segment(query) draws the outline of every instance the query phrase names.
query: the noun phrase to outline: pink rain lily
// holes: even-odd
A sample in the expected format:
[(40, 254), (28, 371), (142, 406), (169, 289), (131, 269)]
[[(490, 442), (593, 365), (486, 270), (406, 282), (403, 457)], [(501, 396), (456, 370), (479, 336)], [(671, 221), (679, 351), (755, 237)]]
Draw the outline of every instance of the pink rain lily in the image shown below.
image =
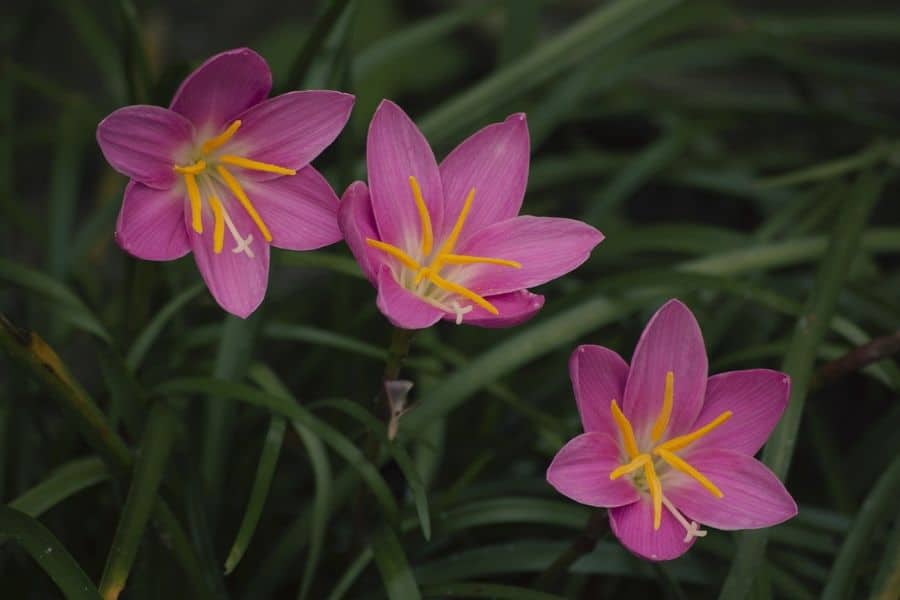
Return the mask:
[(489, 125), (465, 140), (438, 165), (426, 139), (407, 115), (394, 102), (382, 101), (370, 125), (367, 142), (368, 187), (362, 182), (353, 183), (344, 194), (339, 217), (344, 237), (368, 279), (378, 288), (377, 307), (396, 326), (408, 329), (426, 328), (442, 318), (487, 327), (509, 327), (530, 318), (542, 307), (544, 298), (526, 289), (550, 281), (578, 267), (603, 238), (598, 230), (574, 219), (518, 216), (526, 188), (529, 160), (529, 136), (524, 114), (511, 115), (504, 122)]
[(337, 223), (338, 199), (328, 183), (309, 163), (335, 139), (348, 120), (354, 99), (351, 95), (333, 91), (295, 91), (266, 100), (272, 85), (271, 71), (262, 57), (247, 48), (223, 52), (208, 60), (183, 81), (168, 108), (140, 105), (119, 108), (100, 123), (96, 135), (103, 154), (113, 168), (130, 178), (116, 227), (116, 240), (123, 249), (141, 259), (162, 261), (180, 258), (191, 251), (210, 292), (226, 311), (245, 318), (256, 309), (264, 297), (268, 279), (270, 245), (291, 250), (309, 250), (333, 243), (342, 238)]
[(698, 523), (725, 530), (752, 529), (773, 526), (797, 515), (797, 505), (777, 477), (753, 456), (765, 442), (787, 405), (791, 380), (784, 373), (762, 369), (735, 371), (707, 377), (707, 358), (700, 329), (691, 311), (677, 300), (671, 300), (656, 312), (645, 328), (629, 365), (616, 353), (604, 347), (589, 345), (578, 346), (569, 361), (570, 374), (585, 433), (574, 438), (557, 453), (547, 472), (547, 480), (561, 493), (582, 504), (608, 508), (611, 530), (631, 552), (651, 560), (672, 560), (687, 551), (697, 538), (707, 535)]

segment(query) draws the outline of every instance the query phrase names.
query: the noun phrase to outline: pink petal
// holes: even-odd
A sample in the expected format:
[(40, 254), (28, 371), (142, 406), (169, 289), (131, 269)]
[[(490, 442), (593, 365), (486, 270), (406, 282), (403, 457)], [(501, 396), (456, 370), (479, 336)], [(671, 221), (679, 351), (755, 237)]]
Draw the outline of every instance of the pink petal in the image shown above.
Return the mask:
[(101, 121), (97, 128), (97, 141), (105, 158), (115, 170), (148, 186), (158, 189), (168, 189), (174, 185), (178, 177), (173, 167), (190, 148), (194, 133), (192, 124), (179, 114), (158, 106), (136, 105), (118, 109)]
[[(503, 328), (518, 325), (532, 318), (542, 307), (544, 303), (544, 297), (525, 290), (521, 290), (514, 292), (485, 298), (500, 311), (497, 317), (477, 305), (473, 305), (472, 310), (463, 316), (463, 323), (486, 328)], [(456, 315), (452, 313), (445, 313), (444, 320), (456, 321)]]
[(621, 506), (639, 501), (640, 497), (637, 491), (626, 477), (610, 481), (609, 474), (620, 465), (620, 450), (617, 442), (610, 435), (594, 432), (579, 435), (568, 442), (555, 456), (547, 471), (547, 481), (560, 493), (580, 503), (597, 507), (610, 507)]
[(610, 526), (616, 536), (629, 551), (645, 559), (659, 561), (675, 559), (685, 553), (695, 543), (695, 536), (685, 543), (685, 529), (665, 507), (663, 507), (660, 527), (657, 531), (653, 529), (653, 508), (649, 497), (643, 497), (640, 501), (623, 506), (609, 509)]
[(340, 202), (325, 178), (311, 166), (307, 166), (292, 176), (283, 176), (264, 182), (254, 182), (244, 181), (245, 188), (262, 219), (272, 234), (272, 246), (290, 250), (312, 250), (337, 242), (342, 237), (336, 220)]
[[(354, 96), (334, 91), (298, 91), (280, 95), (255, 105), (238, 117), (242, 123), (236, 134), (224, 149), (228, 153), (287, 168), (298, 170), (306, 166), (334, 141), (347, 122), (354, 103)], [(273, 174), (234, 168), (246, 178), (265, 180), (278, 176)]]
[(226, 311), (242, 318), (248, 317), (262, 302), (267, 288), (270, 252), (269, 246), (256, 226), (239, 203), (221, 188), (219, 197), (240, 234), (245, 237), (249, 234), (253, 235), (251, 247), (255, 257), (251, 258), (244, 253), (231, 252), (235, 245), (229, 231), (225, 230), (223, 250), (218, 255), (214, 251), (214, 217), (207, 205), (203, 212), (204, 234), (196, 234), (191, 225), (191, 210), (185, 210), (185, 223), (197, 266), (209, 290), (220, 306)]
[(603, 240), (603, 235), (593, 227), (579, 221), (561, 218), (520, 216), (488, 226), (475, 233), (455, 250), (457, 254), (496, 258), (518, 261), (522, 268), (480, 264), (468, 265), (459, 268), (459, 274), (452, 278), (484, 297), (534, 287), (566, 274), (582, 264), (589, 256), (592, 249)]
[(416, 177), (429, 212), (433, 233), (442, 231), (444, 200), (439, 170), (430, 146), (412, 120), (393, 102), (384, 99), (377, 109), (370, 124), (367, 141), (367, 167), (374, 214), (382, 241), (399, 247), (411, 253), (419, 254), (423, 235), (421, 222), (409, 181), (410, 176)]
[(791, 379), (784, 373), (765, 369), (756, 369), (723, 373), (710, 377), (707, 383), (706, 398), (702, 409), (692, 429), (704, 426), (728, 409), (734, 414), (725, 422), (691, 445), (691, 449), (719, 447), (753, 456), (759, 450), (768, 438), (786, 408), (790, 393)]
[(446, 204), (443, 235), (449, 234), (471, 189), (475, 188), (476, 192), (466, 222), (462, 238), (491, 224), (517, 216), (524, 198), (529, 166), (529, 135), (525, 114), (520, 113), (509, 116), (505, 121), (487, 126), (466, 139), (439, 164)]
[(691, 518), (701, 523), (724, 530), (751, 529), (774, 526), (797, 515), (797, 505), (778, 478), (763, 464), (750, 456), (729, 450), (712, 448), (684, 451), (683, 458), (718, 487), (723, 493), (723, 498), (717, 498), (689, 476), (677, 471), (668, 473), (663, 483), (664, 492), (674, 505)]
[(271, 73), (265, 60), (257, 53), (247, 48), (240, 48), (220, 53), (208, 59), (184, 80), (174, 95), (170, 108), (190, 120), (204, 136), (216, 135), (245, 110), (262, 101), (268, 96), (272, 83)]
[(123, 204), (116, 223), (115, 239), (122, 249), (135, 257), (147, 260), (160, 261), (176, 260), (191, 251), (184, 223), (184, 190), (179, 185), (164, 191), (154, 189), (132, 180), (125, 189)]
[(377, 306), (393, 325), (406, 329), (421, 329), (429, 327), (438, 321), (443, 315), (443, 311), (428, 303), (399, 285), (395, 280), (389, 268), (383, 265), (379, 272), (377, 280), (378, 293)]
[(615, 352), (607, 348), (594, 345), (580, 345), (572, 354), (569, 361), (569, 372), (583, 427), (586, 432), (594, 431), (608, 434), (618, 441), (620, 434), (612, 418), (610, 405), (613, 398), (621, 403), (629, 370), (627, 363)]
[(344, 193), (340, 204), (339, 215), (339, 225), (344, 238), (358, 263), (363, 273), (373, 285), (377, 285), (377, 276), (380, 265), (384, 262), (381, 259), (382, 254), (366, 244), (366, 239), (378, 239), (371, 201), (367, 186), (364, 182), (358, 181), (351, 184)]
[(663, 405), (666, 375), (669, 370), (674, 373), (674, 400), (668, 427), (663, 439), (687, 433), (691, 429), (702, 406), (707, 378), (707, 358), (700, 328), (690, 310), (678, 300), (671, 300), (658, 310), (645, 327), (634, 353), (626, 386), (622, 410), (629, 419), (639, 439), (648, 439)]

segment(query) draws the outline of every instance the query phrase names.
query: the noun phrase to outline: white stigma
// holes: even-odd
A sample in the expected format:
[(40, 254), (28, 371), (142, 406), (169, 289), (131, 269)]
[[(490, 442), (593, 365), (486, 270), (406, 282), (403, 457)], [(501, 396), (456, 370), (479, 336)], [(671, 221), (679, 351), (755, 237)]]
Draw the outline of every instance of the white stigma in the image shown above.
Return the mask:
[(663, 495), (662, 498), (662, 503), (676, 519), (685, 529), (686, 535), (683, 541), (687, 543), (694, 537), (700, 538), (706, 536), (708, 532), (699, 528), (699, 524), (693, 520), (689, 523), (676, 507)]
[(250, 246), (253, 241), (253, 235), (250, 234), (245, 238), (240, 234), (230, 217), (227, 211), (223, 205), (223, 218), (233, 238), (236, 245), (232, 250), (233, 253), (244, 253), (251, 259), (256, 258)]
[(458, 326), (462, 324), (464, 315), (467, 314), (473, 310), (473, 305), (468, 305), (462, 308), (459, 304), (458, 301), (454, 299), (451, 304), (450, 307), (456, 315), (455, 322)]

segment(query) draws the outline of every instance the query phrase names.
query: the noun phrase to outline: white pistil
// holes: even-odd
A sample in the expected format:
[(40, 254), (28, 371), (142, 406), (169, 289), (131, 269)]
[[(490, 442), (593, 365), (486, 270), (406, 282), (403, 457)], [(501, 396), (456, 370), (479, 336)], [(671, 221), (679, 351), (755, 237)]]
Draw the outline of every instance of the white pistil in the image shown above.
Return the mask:
[(473, 310), (473, 305), (468, 305), (464, 307), (460, 306), (459, 302), (454, 299), (451, 304), (450, 307), (456, 315), (455, 322), (458, 326), (462, 324), (464, 315), (467, 314)]
[(231, 219), (227, 210), (223, 204), (223, 216), (227, 227), (232, 235), (236, 245), (232, 250), (233, 253), (246, 253), (249, 258), (253, 259), (255, 256), (250, 246), (253, 241), (253, 235), (249, 233), (246, 239), (242, 237)]
[(688, 522), (676, 507), (663, 495), (662, 498), (662, 503), (676, 519), (685, 528), (686, 534), (684, 541), (685, 543), (689, 542), (693, 537), (704, 537), (707, 535), (707, 531), (699, 528), (699, 524), (695, 521)]

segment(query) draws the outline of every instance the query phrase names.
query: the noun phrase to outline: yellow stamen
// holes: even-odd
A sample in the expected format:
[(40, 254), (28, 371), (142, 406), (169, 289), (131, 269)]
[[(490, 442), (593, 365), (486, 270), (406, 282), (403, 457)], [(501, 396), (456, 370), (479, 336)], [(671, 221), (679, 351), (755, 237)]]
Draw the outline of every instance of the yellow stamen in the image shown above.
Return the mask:
[[(451, 254), (454, 248), (462, 229), (472, 204), (476, 190), (472, 187), (466, 199), (455, 224), (450, 234), (443, 244), (440, 250), (438, 260), (436, 263), (442, 259), (444, 255)], [(438, 268), (437, 263), (434, 268)]]
[(416, 206), (418, 210), (422, 229), (422, 254), (427, 257), (431, 253), (433, 242), (433, 231), (429, 211), (422, 195), (418, 180), (413, 176), (409, 176), (409, 182), (413, 195)]
[(215, 196), (213, 195), (209, 197), (209, 202), (213, 211), (215, 220), (214, 233), (214, 252), (219, 255), (222, 252), (224, 240), (224, 218), (223, 209), (220, 200)]
[(217, 158), (219, 161), (246, 169), (282, 175), (296, 175), (296, 170), (253, 160), (238, 156), (232, 155), (223, 155)]
[(268, 243), (272, 241), (272, 236), (268, 229), (238, 181), (224, 166), (218, 165), (217, 170), (223, 179), (226, 185), (242, 205), (248, 214), (257, 226)]
[(622, 465), (611, 471), (609, 476), (610, 480), (614, 480), (624, 475), (643, 467), (652, 460), (649, 454), (643, 453), (625, 465)]
[(380, 250), (396, 258), (405, 266), (413, 270), (417, 271), (422, 268), (415, 260), (402, 250), (393, 245), (369, 238), (366, 238), (366, 243), (370, 246)]
[(192, 219), (192, 228), (199, 234), (203, 234), (203, 227), (201, 209), (202, 211), (202, 202), (200, 192), (197, 184), (196, 177), (193, 173), (187, 172), (184, 175), (186, 189), (190, 200)]
[(242, 123), (240, 120), (236, 120), (221, 134), (207, 141), (202, 145), (201, 150), (204, 155), (206, 155), (219, 148), (228, 142), (238, 130)]
[(668, 425), (673, 405), (674, 391), (674, 374), (671, 370), (666, 373), (663, 405), (652, 430), (652, 440), (655, 442), (661, 438)]
[(725, 411), (708, 424), (690, 433), (674, 438), (670, 439), (657, 447), (657, 450), (661, 450), (676, 451), (682, 449), (701, 438), (726, 421), (733, 415), (732, 411)]
[(450, 264), (491, 264), (510, 267), (518, 269), (522, 267), (521, 263), (511, 260), (497, 258), (463, 255), (449, 254), (445, 254), (440, 257), (443, 263)]
[(678, 456), (663, 448), (659, 447), (653, 451), (671, 466), (676, 469), (692, 477), (706, 489), (711, 493), (718, 498), (722, 498), (724, 495), (718, 487), (691, 465)]
[(198, 174), (202, 172), (206, 169), (206, 165), (205, 161), (201, 159), (194, 163), (190, 165), (184, 166), (174, 165), (173, 169), (177, 172), (186, 175), (194, 175)]
[(639, 452), (631, 424), (625, 415), (621, 412), (615, 399), (611, 401), (611, 411), (614, 419), (622, 435), (624, 445), (630, 459), (638, 458)]
[(658, 530), (661, 525), (662, 503), (663, 496), (662, 491), (662, 486), (653, 466), (652, 461), (648, 461), (644, 467), (645, 477), (647, 481), (653, 505), (654, 530)]
[(441, 277), (432, 269), (428, 269), (427, 277), (433, 283), (440, 288), (467, 298), (480, 306), (495, 316), (499, 314), (499, 310), (484, 298), (472, 291), (460, 285), (447, 280)]

